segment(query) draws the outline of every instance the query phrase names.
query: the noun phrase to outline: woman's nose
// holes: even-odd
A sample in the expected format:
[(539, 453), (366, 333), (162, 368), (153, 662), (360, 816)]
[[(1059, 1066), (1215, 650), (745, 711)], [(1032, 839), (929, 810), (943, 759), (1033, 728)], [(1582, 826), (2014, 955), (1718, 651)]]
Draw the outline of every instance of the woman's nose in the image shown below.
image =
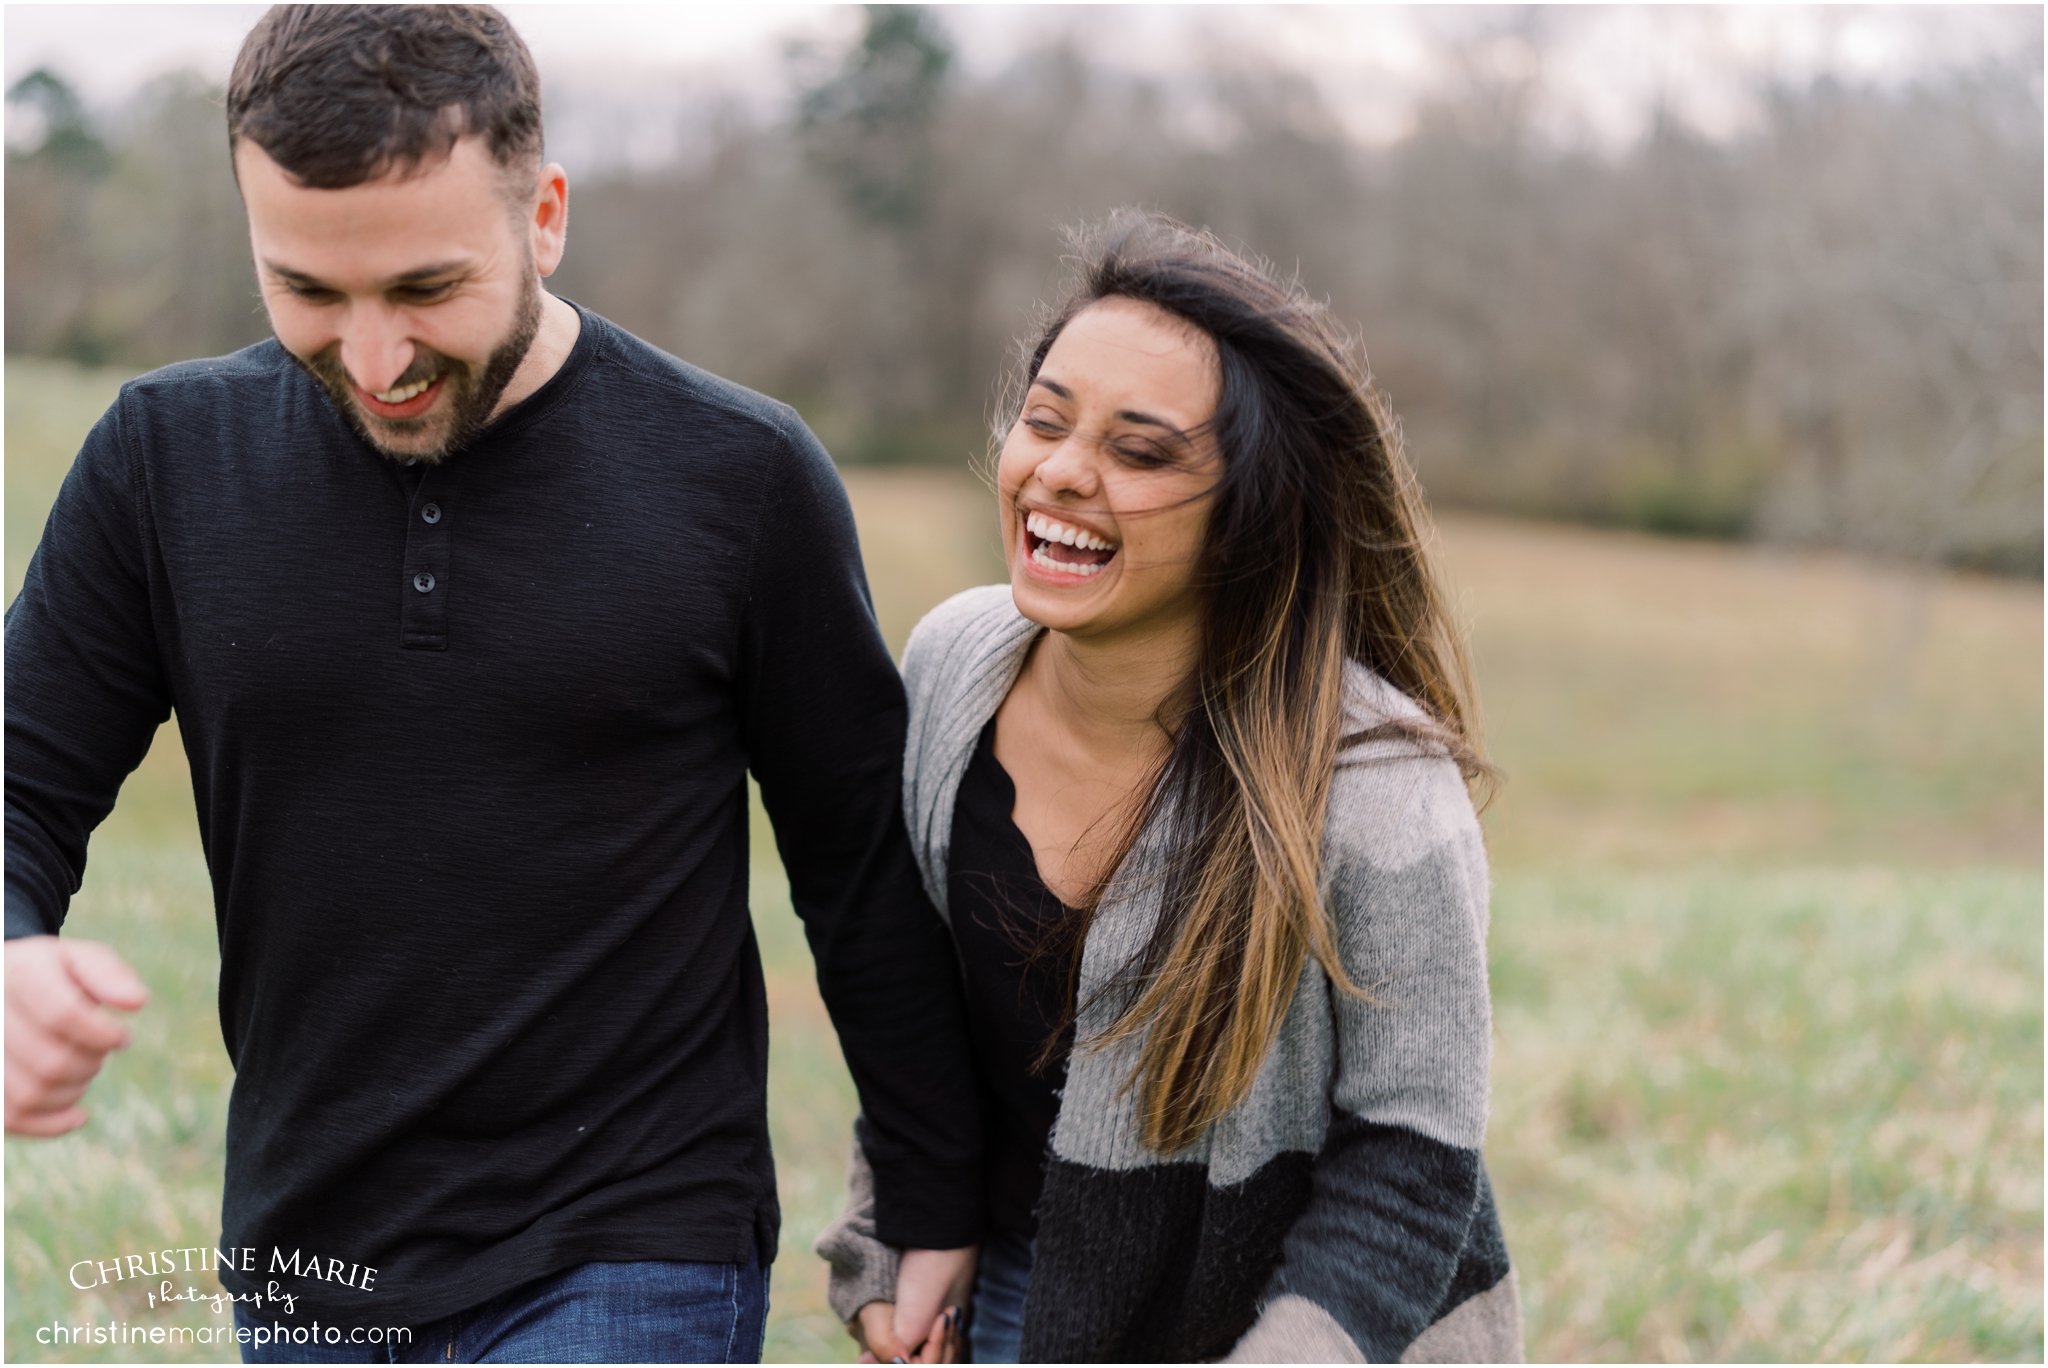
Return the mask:
[(1049, 490), (1086, 497), (1094, 493), (1098, 477), (1095, 444), (1086, 434), (1076, 432), (1071, 434), (1041, 461), (1035, 473), (1039, 479)]

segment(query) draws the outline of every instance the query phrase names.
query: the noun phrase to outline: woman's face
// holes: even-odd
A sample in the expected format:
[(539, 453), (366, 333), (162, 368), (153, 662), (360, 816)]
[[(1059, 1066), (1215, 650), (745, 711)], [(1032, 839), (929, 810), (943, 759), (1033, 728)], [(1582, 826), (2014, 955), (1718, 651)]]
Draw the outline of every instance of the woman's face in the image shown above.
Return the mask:
[(1222, 461), (1209, 427), (1220, 395), (1220, 370), (1213, 341), (1149, 303), (1112, 298), (1090, 306), (1070, 321), (1051, 346), (1003, 447), (998, 470), (1002, 528), (1014, 599), (1020, 612), (1044, 626), (1079, 637), (1167, 629), (1193, 619), (1200, 610), (1192, 579)]

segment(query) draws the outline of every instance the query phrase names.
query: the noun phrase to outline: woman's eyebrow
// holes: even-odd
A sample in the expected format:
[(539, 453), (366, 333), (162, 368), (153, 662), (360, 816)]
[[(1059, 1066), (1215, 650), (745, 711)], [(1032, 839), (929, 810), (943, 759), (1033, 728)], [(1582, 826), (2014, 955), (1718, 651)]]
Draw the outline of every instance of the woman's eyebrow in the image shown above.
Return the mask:
[[(1194, 441), (1187, 432), (1159, 417), (1138, 411), (1122, 410), (1113, 415), (1119, 421), (1160, 428), (1179, 443), (1192, 446)], [(1033, 387), (1044, 387), (1060, 398), (1071, 401), (1074, 396), (1068, 387), (1039, 375), (1032, 380)]]
[(1120, 421), (1161, 428), (1179, 442), (1192, 445), (1192, 440), (1186, 432), (1173, 424), (1155, 416), (1136, 411), (1124, 410), (1119, 412), (1114, 416)]

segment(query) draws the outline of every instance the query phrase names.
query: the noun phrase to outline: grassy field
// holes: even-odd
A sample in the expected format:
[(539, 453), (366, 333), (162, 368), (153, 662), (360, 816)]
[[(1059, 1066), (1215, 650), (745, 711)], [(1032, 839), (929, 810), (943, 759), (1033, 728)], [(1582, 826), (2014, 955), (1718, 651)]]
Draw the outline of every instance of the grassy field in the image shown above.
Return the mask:
[[(1533, 1360), (2022, 1360), (2042, 1358), (2042, 597), (2039, 585), (1914, 574), (1858, 561), (1457, 517), (1444, 520), (1445, 559), (1474, 636), (1492, 750), (1507, 778), (1487, 818), (1496, 871), (1492, 944), (1498, 1044), (1489, 1156), (1527, 1309)], [(167, 727), (101, 833), (69, 930), (119, 946), (155, 989), (131, 1049), (95, 1084), (89, 1127), (56, 1143), (6, 1142), (6, 1352), (13, 1361), (93, 1359), (37, 1345), (34, 1330), (51, 1322), (209, 1323), (209, 1310), (150, 1311), (134, 1291), (75, 1292), (63, 1272), (76, 1259), (209, 1241), (216, 1233), (228, 1068), (218, 1039), (210, 900), (174, 727)], [(768, 1356), (843, 1362), (852, 1348), (827, 1311), (809, 1241), (838, 1205), (851, 1096), (765, 832), (757, 826), (754, 903), (772, 995), (771, 1116), (786, 1217)], [(932, 602), (997, 574), (988, 494), (968, 476), (858, 471), (848, 477), (885, 631), (896, 646)], [(15, 359), (7, 362), (6, 593), (11, 598), (70, 453), (113, 392), (110, 378)], [(208, 1358), (204, 1350), (128, 1350), (96, 1357)]]

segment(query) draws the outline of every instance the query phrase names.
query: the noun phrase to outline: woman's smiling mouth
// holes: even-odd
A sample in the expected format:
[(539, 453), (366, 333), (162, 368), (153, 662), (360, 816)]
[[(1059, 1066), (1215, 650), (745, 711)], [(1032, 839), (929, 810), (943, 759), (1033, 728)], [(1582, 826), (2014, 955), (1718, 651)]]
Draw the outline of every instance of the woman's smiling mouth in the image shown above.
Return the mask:
[(1118, 553), (1118, 545), (1084, 528), (1055, 519), (1044, 513), (1033, 511), (1026, 516), (1024, 524), (1026, 548), (1033, 565), (1049, 572), (1085, 578), (1098, 574)]

